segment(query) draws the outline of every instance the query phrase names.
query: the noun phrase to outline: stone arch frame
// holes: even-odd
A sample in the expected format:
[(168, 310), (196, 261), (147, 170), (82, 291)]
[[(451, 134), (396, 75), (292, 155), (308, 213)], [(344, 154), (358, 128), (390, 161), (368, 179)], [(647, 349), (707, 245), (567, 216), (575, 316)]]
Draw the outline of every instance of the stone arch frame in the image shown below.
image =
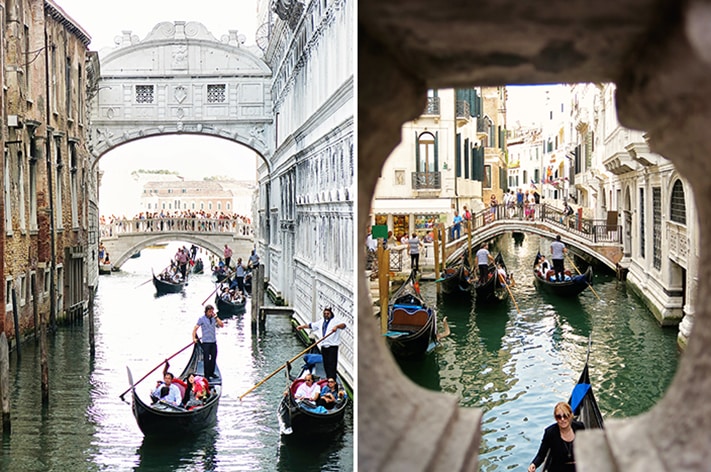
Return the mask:
[[(685, 180), (675, 171), (670, 178), (668, 182), (668, 186), (666, 194), (668, 197), (664, 203), (664, 207), (671, 221), (671, 199), (673, 195), (673, 190), (676, 183), (678, 182), (681, 184), (684, 195), (685, 203), (688, 195), (690, 195), (689, 190), (686, 185)], [(688, 228), (689, 224), (689, 213), (687, 209), (685, 209), (685, 224)]]
[[(423, 1), (414, 2), (365, 0), (359, 3), (359, 70), (378, 71), (377, 78), (361, 75), (359, 85), (359, 190), (358, 233), (360, 248), (364, 244), (368, 208), (380, 168), (391, 149), (398, 143), (401, 124), (420, 115), (427, 87), (468, 86), (475, 84), (576, 82), (617, 82), (617, 107), (622, 125), (648, 131), (651, 150), (669, 158), (689, 181), (697, 202), (707, 202), (709, 193), (708, 168), (711, 140), (707, 132), (711, 118), (711, 60), (707, 30), (711, 15), (711, 5), (697, 0), (683, 3), (622, 0), (615, 2), (597, 2), (594, 6), (554, 0), (535, 15), (528, 5), (506, 0), (474, 9), (452, 0), (438, 5), (437, 22), (423, 16), (429, 5)], [(402, 376), (374, 327), (365, 274), (365, 257), (361, 250), (358, 255), (359, 279), (359, 366), (365, 366), (359, 378), (359, 390), (369, 392), (359, 398), (358, 463), (363, 470), (476, 470), (481, 411), (458, 408), (455, 397), (424, 391)], [(676, 375), (664, 398), (648, 412), (635, 418), (608, 421), (604, 431), (583, 432), (575, 447), (579, 471), (705, 471), (711, 461), (711, 408), (702, 393), (711, 387), (711, 205), (699, 205), (701, 245), (697, 297), (691, 304), (696, 311), (694, 327)], [(388, 409), (381, 400), (387, 395)]]

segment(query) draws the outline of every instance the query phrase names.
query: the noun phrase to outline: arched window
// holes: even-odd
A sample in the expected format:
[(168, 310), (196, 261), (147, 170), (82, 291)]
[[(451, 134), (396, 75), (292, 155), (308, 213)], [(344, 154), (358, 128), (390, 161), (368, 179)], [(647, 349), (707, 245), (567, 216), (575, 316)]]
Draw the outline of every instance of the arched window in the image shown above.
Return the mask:
[(686, 225), (685, 197), (682, 181), (677, 179), (673, 186), (671, 195), (670, 214), (671, 221), (684, 225)]
[(428, 132), (426, 132), (419, 135), (417, 139), (416, 166), (416, 172), (430, 173), (438, 171), (438, 163), (436, 141), (436, 136)]

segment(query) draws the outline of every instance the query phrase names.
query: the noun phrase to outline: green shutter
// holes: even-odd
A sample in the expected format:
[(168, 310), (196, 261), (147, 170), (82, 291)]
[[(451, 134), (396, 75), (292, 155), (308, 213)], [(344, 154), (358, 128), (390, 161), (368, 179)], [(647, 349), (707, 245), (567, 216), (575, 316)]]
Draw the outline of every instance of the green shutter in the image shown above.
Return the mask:
[(455, 143), (456, 148), (455, 155), (455, 177), (461, 177), (461, 170), (462, 172), (461, 165), (461, 133), (457, 133)]
[(420, 154), (419, 141), (419, 137), (417, 132), (415, 132), (415, 139), (416, 147), (415, 151), (416, 163), (416, 172), (420, 172)]
[(437, 172), (439, 171), (438, 156), (438, 132), (439, 131), (435, 132), (434, 143), (434, 171)]

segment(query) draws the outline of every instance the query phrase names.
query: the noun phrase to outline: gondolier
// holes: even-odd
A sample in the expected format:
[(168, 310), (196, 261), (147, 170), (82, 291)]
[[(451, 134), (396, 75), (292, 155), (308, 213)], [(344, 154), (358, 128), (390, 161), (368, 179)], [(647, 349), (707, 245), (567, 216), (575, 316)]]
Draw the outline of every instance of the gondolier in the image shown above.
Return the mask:
[(477, 262), (479, 270), (479, 283), (481, 284), (485, 283), (488, 277), (489, 271), (489, 264), (494, 263), (494, 259), (488, 250), (486, 243), (483, 243), (479, 249), (476, 254)]
[(329, 306), (323, 309), (323, 319), (318, 321), (297, 326), (296, 330), (302, 330), (307, 328), (320, 332), (322, 338), (332, 332), (334, 333), (321, 343), (321, 350), (325, 372), (327, 378), (336, 378), (337, 374), (338, 356), (338, 347), (340, 343), (340, 334), (339, 330), (346, 328), (346, 324), (335, 318), (332, 310)]
[(565, 281), (564, 264), (564, 259), (565, 255), (568, 251), (564, 244), (561, 241), (561, 236), (557, 235), (555, 241), (551, 245), (551, 257), (556, 278), (557, 281)]
[(216, 334), (216, 327), (223, 327), (224, 323), (218, 318), (212, 305), (206, 305), (204, 315), (199, 318), (192, 332), (193, 343), (198, 343), (197, 331), (200, 327), (202, 335), (202, 345), (204, 361), (204, 377), (211, 381), (215, 376), (215, 371), (217, 351)]

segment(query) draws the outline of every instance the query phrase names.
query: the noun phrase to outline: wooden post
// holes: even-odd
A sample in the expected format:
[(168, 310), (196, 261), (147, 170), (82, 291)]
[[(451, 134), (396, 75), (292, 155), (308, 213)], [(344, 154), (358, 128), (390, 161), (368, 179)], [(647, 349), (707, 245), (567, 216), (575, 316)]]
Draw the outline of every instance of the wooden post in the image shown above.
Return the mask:
[(13, 283), (13, 287), (11, 290), (11, 295), (13, 307), (13, 317), (14, 321), (15, 341), (18, 361), (21, 359), (21, 343), (20, 332), (19, 317), (17, 302), (16, 291)]
[[(264, 266), (260, 264), (256, 268), (257, 274), (257, 278), (259, 281), (259, 305), (258, 309), (259, 325), (259, 329), (264, 332), (266, 328), (266, 311), (261, 310), (264, 291)], [(254, 283), (253, 288), (254, 290)]]
[(378, 246), (377, 250), (378, 264), (379, 299), (381, 323), (381, 331), (383, 334), (387, 332), (388, 318), (389, 294), (389, 283), (390, 261), (390, 251), (383, 248), (382, 240), (378, 238)]
[(260, 322), (260, 309), (262, 304), (263, 298), (264, 274), (264, 267), (262, 264), (258, 264), (252, 271), (252, 289), (251, 306), (252, 310), (251, 313), (251, 323), (252, 333), (257, 333), (260, 326), (264, 327)]
[(46, 318), (44, 314), (40, 312), (40, 357), (41, 379), (41, 397), (42, 405), (46, 407), (49, 405), (49, 383), (47, 351), (47, 333)]
[(2, 410), (2, 425), (3, 435), (7, 438), (11, 432), (11, 419), (10, 410), (9, 387), (10, 383), (9, 364), (9, 348), (7, 338), (3, 331), (0, 335), (0, 402)]
[[(433, 240), (434, 262), (434, 268), (435, 280), (439, 280), (440, 276), (440, 254), (439, 250), (440, 242), (440, 232), (439, 225), (435, 224), (433, 227)], [(436, 287), (437, 294), (439, 295), (441, 284), (437, 282)]]
[(94, 313), (94, 301), (95, 291), (93, 286), (89, 286), (89, 303), (88, 307), (89, 325), (89, 333), (90, 355), (90, 359), (94, 360), (96, 351), (95, 342), (95, 329), (94, 322), (95, 318)]
[(446, 251), (446, 242), (447, 238), (446, 231), (444, 224), (440, 224), (441, 231), (442, 235), (441, 254), (441, 260), (442, 270), (444, 271), (447, 262)]
[(467, 243), (468, 251), (467, 249), (468, 255), (469, 264), (471, 267), (473, 259), (472, 248), (472, 235), (471, 220), (467, 220)]

